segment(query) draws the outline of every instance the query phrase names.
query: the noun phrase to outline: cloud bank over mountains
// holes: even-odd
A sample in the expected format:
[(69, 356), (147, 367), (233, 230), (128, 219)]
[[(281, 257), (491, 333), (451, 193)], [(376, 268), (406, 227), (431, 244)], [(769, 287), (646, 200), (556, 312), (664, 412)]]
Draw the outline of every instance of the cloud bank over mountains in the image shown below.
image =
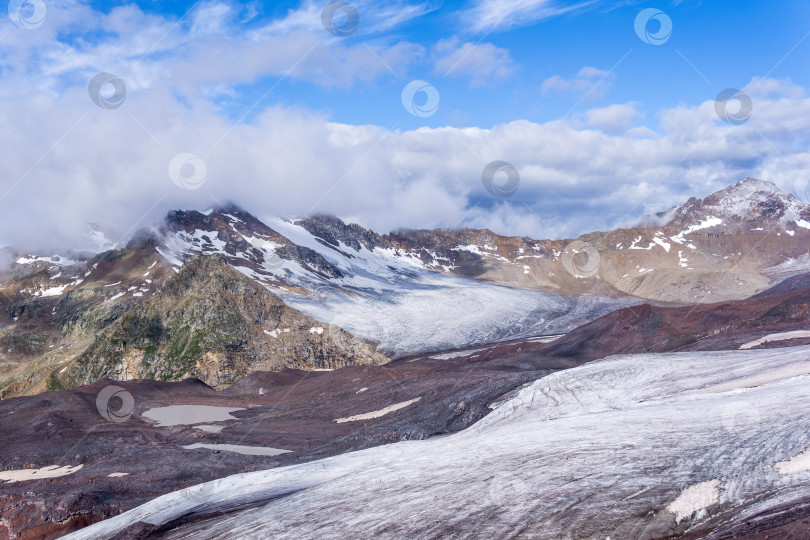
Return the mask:
[[(6, 25), (1, 38), (0, 118), (4, 168), (0, 183), (0, 244), (45, 249), (60, 246), (87, 247), (87, 223), (95, 222), (115, 231), (116, 241), (158, 220), (171, 208), (206, 208), (231, 199), (259, 216), (333, 213), (384, 233), (397, 228), (472, 227), (540, 238), (573, 237), (587, 231), (634, 224), (644, 214), (666, 209), (693, 195), (704, 195), (748, 176), (762, 177), (805, 199), (809, 169), (810, 102), (805, 89), (785, 78), (753, 78), (743, 89), (755, 105), (749, 121), (734, 126), (719, 119), (714, 100), (650, 111), (637, 101), (597, 105), (589, 102), (562, 119), (548, 122), (517, 120), (488, 127), (440, 127), (402, 128), (398, 125), (336, 123), (327, 110), (275, 103), (273, 86), (296, 80), (327, 87), (369, 84), (391, 70), (406, 78), (411, 62), (432, 62), (436, 74), (453, 69), (452, 77), (466, 77), (470, 86), (500, 83), (521, 70), (507, 49), (452, 37), (427, 46), (379, 33), (436, 10), (432, 4), (368, 4), (368, 41), (347, 43), (332, 41), (318, 24), (319, 6), (309, 3), (270, 23), (253, 24), (248, 7), (215, 2), (204, 3), (184, 18), (174, 20), (126, 5), (103, 14), (80, 2), (49, 3), (47, 23), (33, 32)], [(506, 199), (491, 195), (481, 182), (482, 169), (496, 159), (512, 164), (521, 173), (517, 193)], [(104, 109), (89, 99), (87, 84), (95, 74), (111, 70), (127, 84), (122, 106)], [(205, 169), (182, 174), (201, 175), (193, 190), (181, 188), (168, 174), (171, 160), (183, 152), (199, 156)], [(616, 76), (595, 67), (584, 67), (575, 79), (555, 78), (545, 91), (556, 92), (566, 85), (583, 89), (592, 78), (607, 84)], [(240, 86), (264, 77), (278, 77), (277, 82), (252, 94), (238, 110), (227, 108)], [(396, 95), (391, 104), (409, 117)], [(249, 31), (234, 32), (237, 23), (249, 26)]]

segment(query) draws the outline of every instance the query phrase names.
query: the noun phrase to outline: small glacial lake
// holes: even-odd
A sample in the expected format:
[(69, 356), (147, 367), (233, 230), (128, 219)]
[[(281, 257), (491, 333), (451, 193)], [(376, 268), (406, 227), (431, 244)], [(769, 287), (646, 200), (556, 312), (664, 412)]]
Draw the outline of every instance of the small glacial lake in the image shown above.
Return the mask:
[(292, 452), (288, 450), (279, 449), (268, 447), (246, 446), (242, 445), (226, 444), (197, 443), (182, 447), (185, 449), (196, 449), (203, 448), (207, 449), (234, 452), (247, 455), (268, 456), (273, 456)]
[(170, 406), (149, 409), (141, 415), (157, 422), (157, 427), (167, 427), (181, 425), (205, 424), (213, 422), (218, 422), (238, 419), (230, 414), (237, 411), (246, 410), (242, 408), (201, 405), (174, 405)]

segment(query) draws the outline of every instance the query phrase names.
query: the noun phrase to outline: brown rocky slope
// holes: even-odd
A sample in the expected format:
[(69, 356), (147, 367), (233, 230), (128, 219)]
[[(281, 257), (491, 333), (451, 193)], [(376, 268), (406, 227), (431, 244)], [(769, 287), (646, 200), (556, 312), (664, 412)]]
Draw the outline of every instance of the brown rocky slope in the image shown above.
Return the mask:
[(810, 343), (810, 274), (804, 274), (790, 279), (763, 293), (749, 299), (691, 306), (677, 307), (654, 306), (647, 304), (621, 309), (582, 326), (550, 344), (542, 351), (545, 355), (584, 360), (592, 360), (614, 354), (683, 351), (733, 350), (743, 348), (785, 347)]
[(62, 266), (49, 260), (21, 265), (0, 293), (0, 398), (76, 386), (107, 376), (123, 380), (137, 378), (178, 379), (193, 375), (218, 388), (255, 369), (323, 369), (355, 364), (380, 364), (389, 360), (371, 345), (333, 326), (316, 321), (287, 306), (274, 294), (229, 266), (218, 256), (194, 259), (176, 274), (159, 255), (152, 237), (135, 239), (126, 249), (104, 252), (85, 261), (70, 261)]
[(79, 356), (64, 377), (67, 387), (90, 383), (100, 378), (174, 380), (193, 376), (216, 388), (228, 385), (252, 371), (280, 370), (285, 368), (308, 369), (332, 369), (350, 365), (381, 364), (389, 361), (372, 346), (338, 329), (314, 320), (287, 306), (275, 295), (230, 267), (218, 256), (196, 258), (187, 262), (177, 274), (172, 276), (149, 298), (140, 303), (98, 334), (91, 345)]

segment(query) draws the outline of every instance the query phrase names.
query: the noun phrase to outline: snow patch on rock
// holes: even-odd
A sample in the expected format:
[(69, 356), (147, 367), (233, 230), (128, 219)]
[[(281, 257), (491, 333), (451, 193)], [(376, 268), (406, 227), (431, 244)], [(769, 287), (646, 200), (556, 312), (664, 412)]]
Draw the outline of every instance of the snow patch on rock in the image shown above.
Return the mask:
[(719, 479), (714, 479), (693, 485), (686, 489), (671, 503), (666, 508), (677, 516), (675, 520), (679, 522), (697, 512), (717, 503), (720, 495), (718, 488), (720, 481)]

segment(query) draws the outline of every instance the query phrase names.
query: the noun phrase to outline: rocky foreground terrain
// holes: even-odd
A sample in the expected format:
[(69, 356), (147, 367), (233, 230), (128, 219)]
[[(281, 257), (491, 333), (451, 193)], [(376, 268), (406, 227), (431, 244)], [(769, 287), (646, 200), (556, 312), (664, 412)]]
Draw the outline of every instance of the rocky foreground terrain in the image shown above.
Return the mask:
[(587, 234), (575, 240), (532, 240), (470, 230), (403, 231), (381, 235), (330, 216), (260, 220), (233, 204), (205, 211), (172, 211), (161, 224), (101, 253), (33, 254), (4, 249), (12, 263), (0, 273), (0, 538), (172, 538), (412, 538), (810, 538), (810, 441), (804, 424), (810, 338), (810, 209), (768, 182), (747, 179), (720, 192), (647, 218), (637, 228)]
[[(123, 382), (104, 380), (74, 389), (0, 401), (0, 436), (4, 441), (0, 463), (0, 480), (18, 478), (10, 483), (0, 483), (0, 538), (52, 538), (114, 515), (165, 493), (239, 472), (259, 470), (303, 462), (387, 443), (420, 439), (464, 429), (489, 413), (488, 405), (510, 391), (556, 370), (576, 365), (566, 360), (537, 357), (540, 341), (524, 341), (438, 355), (405, 359), (383, 366), (354, 366), (332, 371), (305, 371), (257, 372), (244, 377), (224, 391), (217, 391), (196, 380), (169, 383), (143, 380)], [(165, 425), (149, 417), (149, 411), (188, 406), (175, 425)], [(407, 406), (379, 416), (370, 414), (404, 402)], [(58, 477), (48, 478), (47, 467), (58, 466)], [(270, 449), (269, 455), (242, 454)], [(226, 446), (192, 447), (196, 445), (238, 445), (235, 449)], [(273, 449), (286, 451), (276, 455)]]
[(537, 538), (541, 539), (594, 538), (806, 538), (810, 513), (810, 418), (807, 413), (810, 369), (807, 346), (794, 348), (715, 353), (676, 353), (612, 357), (544, 377), (521, 390), (472, 427), (453, 435), (387, 445), (303, 464), (235, 475), (200, 486), (201, 498), (191, 499), (192, 490), (180, 490), (66, 537), (72, 539), (133, 538)]
[(128, 250), (106, 252), (80, 264), (57, 268), (56, 274), (79, 271), (78, 276), (70, 276), (70, 287), (53, 285), (52, 270), (29, 270), (0, 291), (9, 321), (0, 331), (5, 384), (0, 383), (0, 394), (5, 397), (71, 387), (106, 377), (121, 380), (141, 379), (176, 380), (193, 376), (214, 387), (224, 387), (253, 370), (306, 369), (330, 369), (346, 365), (381, 364), (390, 360), (372, 345), (324, 322), (317, 321), (290, 307), (276, 295), (237, 271), (218, 256), (190, 258), (175, 274), (160, 257), (150, 239), (134, 243)]
[[(240, 536), (263, 538), (269, 529), (244, 525), (243, 511), (268, 504), (279, 496), (273, 485), (304, 493), (319, 486), (325, 477), (295, 466), (340, 455), (355, 461), (353, 452), (385, 445), (380, 455), (407, 455), (408, 443), (464, 431), (464, 446), (431, 450), (422, 457), (407, 457), (417, 464), (430, 458), (480, 464), (489, 460), (533, 446), (519, 440), (490, 449), (512, 426), (479, 448), (470, 434), (495, 415), (532, 405), (521, 413), (526, 422), (546, 422), (557, 416), (551, 404), (540, 415), (526, 389), (554, 388), (540, 392), (550, 403), (597, 403), (578, 442), (560, 442), (553, 456), (524, 456), (525, 468), (491, 470), (492, 480), (470, 478), (470, 487), (481, 491), (474, 497), (489, 526), (474, 521), (449, 530), (439, 523), (455, 513), (426, 500), (413, 516), (364, 530), (364, 536), (477, 537), (469, 526), (501, 531), (500, 536), (560, 538), (527, 521), (522, 529), (506, 523), (502, 499), (511, 507), (545, 500), (539, 493), (567, 502), (552, 520), (558, 532), (586, 526), (588, 511), (565, 487), (530, 487), (550, 459), (558, 468), (561, 456), (575, 456), (587, 468), (590, 456), (619, 455), (628, 468), (658, 436), (671, 441), (676, 432), (665, 426), (683, 419), (644, 420), (651, 434), (639, 435), (635, 419), (626, 419), (610, 428), (628, 438), (622, 449), (600, 450), (600, 438), (587, 438), (596, 422), (615, 422), (600, 415), (619, 414), (623, 397), (630, 408), (658, 402), (677, 386), (672, 369), (686, 377), (709, 369), (711, 381), (690, 380), (690, 391), (709, 385), (708, 397), (717, 395), (735, 405), (721, 422), (747, 422), (749, 397), (738, 389), (809, 374), (807, 347), (773, 348), (805, 344), (810, 338), (807, 322), (810, 275), (799, 275), (752, 299), (687, 308), (638, 306), (609, 314), (562, 337), (528, 339), (400, 359), (383, 366), (358, 366), (318, 372), (296, 370), (251, 373), (220, 392), (199, 382), (103, 381), (71, 390), (4, 400), (0, 405), (0, 435), (7, 443), (0, 467), (16, 481), (4, 484), (0, 523), (11, 538), (54, 538), (78, 528), (80, 537), (161, 538), (229, 537), (227, 531), (240, 530)], [(688, 480), (700, 478), (700, 461), (686, 453), (673, 461), (638, 466), (657, 474), (620, 482), (651, 492), (627, 507), (639, 529), (631, 534), (612, 521), (617, 530), (597, 532), (613, 538), (682, 536), (691, 528), (671, 523), (661, 503)], [(249, 477), (243, 489), (263, 488), (223, 509), (211, 496), (234, 479), (231, 475), (281, 467), (291, 471), (297, 482), (268, 485)], [(381, 466), (378, 495), (394, 496), (393, 486), (410, 485), (407, 462), (389, 456), (352, 472), (364, 486)], [(102, 527), (100, 533), (82, 527), (111, 518), (163, 494), (211, 481), (164, 503), (160, 518), (139, 514), (122, 529)], [(306, 524), (271, 521), (273, 537), (346, 537), (342, 524), (323, 517)], [(772, 507), (745, 531), (795, 529), (810, 515), (792, 502), (784, 519)], [(598, 371), (579, 381), (576, 367), (606, 356)], [(752, 483), (751, 501), (777, 496), (778, 490)], [(561, 472), (554, 482), (579, 478), (578, 490), (592, 473)], [(185, 406), (171, 422), (155, 416), (155, 412)], [(692, 520), (710, 528), (724, 520), (708, 514)], [(594, 497), (594, 509), (618, 494), (608, 491)], [(557, 428), (526, 424), (552, 438)], [(653, 519), (640, 510), (655, 506), (663, 517)], [(627, 356), (652, 348), (661, 356)], [(750, 454), (738, 461), (759, 471)], [(106, 388), (117, 388), (117, 393), (100, 402)], [(388, 459), (399, 477), (387, 478)], [(729, 324), (730, 315), (745, 314), (739, 323)], [(605, 469), (596, 476), (617, 483)], [(704, 444), (732, 444), (719, 437)], [(611, 510), (616, 520), (631, 515)], [(653, 521), (650, 535), (640, 534)], [(753, 435), (746, 444), (758, 447)], [(741, 472), (723, 472), (735, 479)], [(692, 353), (664, 353), (694, 349)], [(758, 374), (773, 372), (761, 381)]]

